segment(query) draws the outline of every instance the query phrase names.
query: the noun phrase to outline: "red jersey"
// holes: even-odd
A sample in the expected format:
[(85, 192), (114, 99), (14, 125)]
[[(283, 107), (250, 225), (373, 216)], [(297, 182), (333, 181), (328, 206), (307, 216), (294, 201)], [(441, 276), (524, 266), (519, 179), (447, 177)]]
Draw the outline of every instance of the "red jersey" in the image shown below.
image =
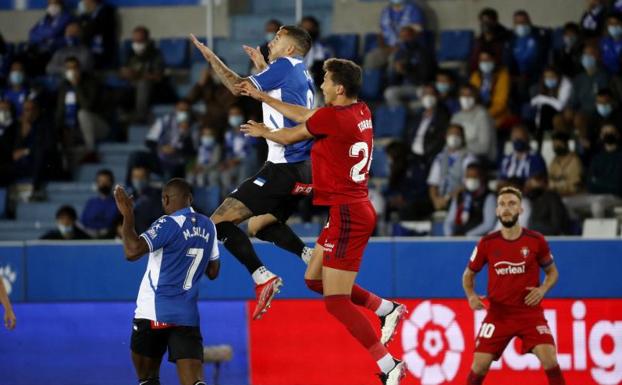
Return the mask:
[(369, 170), (373, 145), (373, 133), (371, 113), (367, 105), (361, 101), (347, 106), (332, 106), (319, 108), (315, 113), (306, 123), (307, 130), (316, 138), (311, 150), (313, 194), (313, 204), (329, 206), (361, 202), (368, 199), (368, 188)]
[(536, 287), (540, 285), (540, 268), (547, 267), (553, 263), (553, 258), (546, 240), (540, 233), (523, 228), (522, 233), (518, 239), (512, 241), (504, 239), (500, 231), (494, 232), (482, 238), (472, 253), (468, 267), (475, 272), (479, 272), (488, 263), (488, 296), (491, 306), (491, 310), (518, 310), (523, 312), (529, 310), (541, 310), (540, 306), (531, 307), (524, 304), (524, 298), (529, 292), (528, 287)]

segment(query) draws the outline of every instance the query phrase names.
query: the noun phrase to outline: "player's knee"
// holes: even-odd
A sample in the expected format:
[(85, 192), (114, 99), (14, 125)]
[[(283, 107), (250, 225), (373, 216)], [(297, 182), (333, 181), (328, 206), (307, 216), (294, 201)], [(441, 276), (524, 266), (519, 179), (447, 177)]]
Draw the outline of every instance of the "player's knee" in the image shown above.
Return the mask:
[(307, 287), (311, 290), (317, 293), (322, 294), (323, 294), (323, 287), (322, 280), (312, 279), (306, 279), (305, 277), (305, 282)]
[(236, 225), (231, 222), (225, 221), (216, 224), (215, 227), (216, 227), (218, 240), (223, 242), (228, 239), (232, 239), (235, 238), (239, 231)]
[(139, 380), (139, 385), (160, 385), (160, 382), (159, 377), (156, 377), (152, 378), (148, 378), (143, 380)]
[(472, 366), (472, 372), (478, 375), (485, 375), (487, 374), (491, 364), (492, 363), (486, 360), (474, 360)]
[(558, 364), (555, 354), (550, 355), (546, 355), (540, 357), (541, 364), (544, 370), (552, 369), (553, 368), (559, 365)]

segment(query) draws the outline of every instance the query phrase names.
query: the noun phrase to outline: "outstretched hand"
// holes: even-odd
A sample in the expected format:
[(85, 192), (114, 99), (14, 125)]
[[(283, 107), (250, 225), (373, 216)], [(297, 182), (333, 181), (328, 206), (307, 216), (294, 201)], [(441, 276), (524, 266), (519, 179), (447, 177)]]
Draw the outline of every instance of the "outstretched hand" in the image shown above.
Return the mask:
[(262, 53), (261, 52), (259, 47), (254, 48), (243, 44), (243, 48), (246, 53), (247, 54), (257, 70), (262, 71), (267, 67), (267, 63)]
[(262, 137), (266, 133), (271, 131), (265, 124), (256, 122), (250, 119), (246, 124), (241, 125), (240, 130), (244, 133), (249, 136), (256, 137)]
[(208, 60), (213, 56), (215, 55), (213, 51), (199, 40), (194, 34), (190, 34), (190, 38), (195, 47), (200, 51), (205, 59)]
[(114, 190), (114, 196), (117, 207), (120, 213), (125, 217), (133, 215), (133, 200), (131, 196), (128, 196), (127, 192), (119, 185), (117, 185)]

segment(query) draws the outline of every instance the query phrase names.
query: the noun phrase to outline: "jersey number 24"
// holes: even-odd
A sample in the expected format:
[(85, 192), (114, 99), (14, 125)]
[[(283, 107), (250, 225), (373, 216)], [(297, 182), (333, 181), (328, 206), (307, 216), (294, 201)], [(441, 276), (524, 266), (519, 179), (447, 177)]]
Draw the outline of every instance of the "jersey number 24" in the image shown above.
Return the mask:
[(371, 163), (372, 158), (368, 144), (362, 141), (353, 144), (350, 148), (349, 152), (349, 156), (353, 158), (357, 158), (361, 156), (362, 152), (362, 159), (353, 166), (350, 171), (350, 176), (352, 180), (356, 183), (360, 183), (365, 181), (369, 172), (369, 168)]

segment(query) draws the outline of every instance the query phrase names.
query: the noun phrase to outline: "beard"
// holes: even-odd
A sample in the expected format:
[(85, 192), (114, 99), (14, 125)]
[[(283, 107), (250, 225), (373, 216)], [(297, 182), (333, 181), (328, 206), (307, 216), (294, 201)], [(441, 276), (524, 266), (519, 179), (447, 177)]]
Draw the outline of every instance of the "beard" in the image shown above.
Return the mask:
[(518, 221), (519, 214), (515, 214), (510, 220), (503, 220), (501, 216), (498, 216), (498, 218), (502, 225), (506, 228), (510, 228), (514, 226)]

